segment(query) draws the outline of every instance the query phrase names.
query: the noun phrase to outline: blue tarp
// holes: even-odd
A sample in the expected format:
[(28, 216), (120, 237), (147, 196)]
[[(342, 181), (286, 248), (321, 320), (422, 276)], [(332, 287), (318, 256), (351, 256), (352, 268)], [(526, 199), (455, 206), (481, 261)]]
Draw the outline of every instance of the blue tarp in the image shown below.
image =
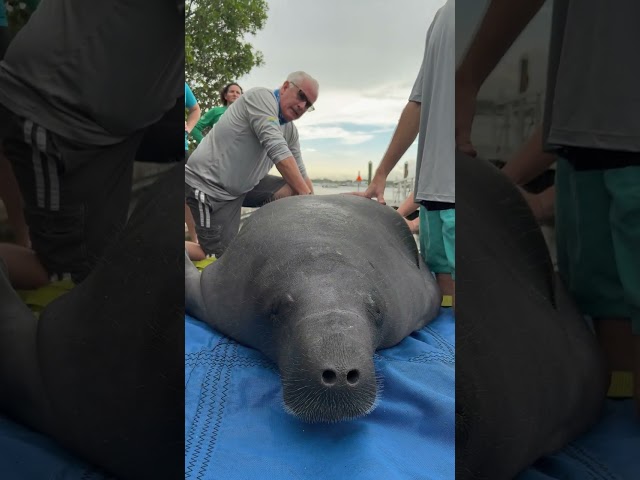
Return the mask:
[[(404, 480), (453, 479), (454, 431), (453, 427), (454, 407), (454, 323), (451, 315), (445, 309), (439, 318), (426, 328), (406, 339), (399, 346), (377, 353), (376, 366), (385, 383), (378, 408), (368, 416), (349, 423), (326, 425), (306, 425), (283, 412), (280, 384), (276, 368), (259, 353), (244, 347), (218, 334), (202, 323), (190, 318), (186, 318), (186, 417), (186, 479), (208, 480), (261, 478), (294, 479), (376, 479)], [(640, 477), (640, 422), (632, 400), (608, 400), (600, 422), (589, 432), (558, 453), (542, 459), (516, 480), (636, 480)], [(0, 478), (27, 480), (105, 480), (104, 476), (48, 439), (0, 416)]]
[(53, 441), (38, 433), (32, 431), (5, 418), (0, 415), (0, 478), (10, 480), (16, 479), (25, 480), (112, 480), (112, 478), (105, 475), (98, 469), (94, 468), (67, 452)]
[(378, 352), (375, 358), (377, 372), (383, 379), (384, 386), (378, 406), (370, 415), (353, 421), (333, 424), (306, 424), (284, 412), (280, 381), (276, 367), (258, 352), (240, 345), (218, 334), (200, 322), (190, 318), (186, 320), (186, 414), (185, 418), (186, 452), (186, 480), (273, 478), (280, 480), (345, 480), (408, 480), (449, 480), (454, 478), (455, 431), (454, 426), (454, 322), (449, 309), (443, 309), (438, 319), (406, 339), (396, 347)]
[(634, 400), (607, 400), (602, 419), (593, 429), (566, 447), (561, 452), (541, 459), (531, 468), (519, 476), (516, 480), (581, 480), (585, 479), (606, 480), (640, 480), (640, 417), (636, 414)]

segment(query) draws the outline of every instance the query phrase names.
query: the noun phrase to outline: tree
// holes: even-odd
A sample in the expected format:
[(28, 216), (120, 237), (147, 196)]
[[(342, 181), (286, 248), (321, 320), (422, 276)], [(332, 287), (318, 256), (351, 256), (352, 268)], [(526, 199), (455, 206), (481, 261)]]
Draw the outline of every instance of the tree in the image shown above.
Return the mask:
[(256, 34), (266, 23), (268, 7), (265, 0), (187, 0), (185, 11), (185, 76), (203, 111), (220, 104), (219, 91), (226, 84), (250, 72), (252, 68), (263, 64), (263, 55), (244, 39), (245, 34)]

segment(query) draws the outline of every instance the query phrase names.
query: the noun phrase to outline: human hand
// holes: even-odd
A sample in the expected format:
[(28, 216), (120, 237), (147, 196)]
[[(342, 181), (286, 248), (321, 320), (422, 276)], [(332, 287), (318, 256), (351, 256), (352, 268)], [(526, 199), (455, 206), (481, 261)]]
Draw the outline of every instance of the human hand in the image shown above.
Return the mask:
[(404, 219), (408, 226), (412, 234), (418, 234), (419, 232), (419, 217), (418, 217), (413, 220), (409, 220), (405, 217)]
[(386, 205), (384, 198), (384, 192), (386, 184), (386, 180), (387, 179), (375, 176), (368, 187), (364, 192), (349, 192), (348, 194), (352, 195), (359, 196), (371, 199), (374, 198), (381, 204)]
[(547, 205), (542, 193), (534, 194), (528, 192), (518, 185), (518, 189), (523, 196), (538, 223), (541, 224), (549, 224), (553, 223), (554, 214), (553, 205)]
[(471, 142), (470, 136), (473, 120), (475, 113), (477, 92), (471, 83), (456, 75), (455, 88), (455, 136), (456, 148), (462, 152), (473, 157), (477, 156), (477, 152)]

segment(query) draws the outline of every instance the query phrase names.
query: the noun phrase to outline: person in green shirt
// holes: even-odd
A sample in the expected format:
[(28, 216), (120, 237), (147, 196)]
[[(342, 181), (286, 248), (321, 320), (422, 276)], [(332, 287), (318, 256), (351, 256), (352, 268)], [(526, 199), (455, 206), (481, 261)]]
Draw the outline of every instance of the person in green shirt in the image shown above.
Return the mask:
[(196, 140), (196, 144), (200, 143), (205, 133), (205, 129), (211, 129), (230, 105), (242, 95), (243, 91), (241, 87), (236, 83), (229, 83), (220, 91), (220, 96), (223, 106), (215, 107), (206, 112), (201, 118), (191, 132), (192, 137)]

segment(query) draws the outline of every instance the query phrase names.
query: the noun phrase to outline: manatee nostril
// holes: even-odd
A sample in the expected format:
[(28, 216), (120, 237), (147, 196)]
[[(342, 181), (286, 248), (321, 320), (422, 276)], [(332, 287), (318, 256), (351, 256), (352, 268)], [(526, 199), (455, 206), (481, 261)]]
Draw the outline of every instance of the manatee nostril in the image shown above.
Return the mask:
[(332, 385), (336, 382), (337, 378), (335, 371), (329, 369), (322, 372), (322, 380), (325, 385)]
[(359, 379), (359, 374), (358, 370), (353, 369), (355, 370), (350, 370), (347, 374), (347, 382), (352, 385), (354, 385), (358, 383)]

